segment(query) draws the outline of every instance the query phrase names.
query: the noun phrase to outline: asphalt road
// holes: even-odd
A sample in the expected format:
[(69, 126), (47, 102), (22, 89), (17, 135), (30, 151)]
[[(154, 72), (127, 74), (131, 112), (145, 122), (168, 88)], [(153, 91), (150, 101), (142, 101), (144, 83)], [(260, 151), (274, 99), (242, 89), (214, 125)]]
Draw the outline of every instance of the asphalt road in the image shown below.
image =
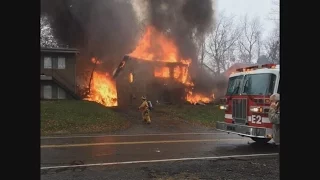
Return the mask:
[[(96, 136), (41, 138), (41, 179), (90, 179), (94, 180), (103, 179), (171, 179), (256, 179), (259, 175), (263, 179), (278, 179), (279, 174), (278, 167), (278, 148), (270, 144), (264, 145), (258, 145), (249, 139), (234, 135), (218, 132), (211, 133), (180, 134), (142, 135), (134, 135)], [(258, 155), (253, 157), (246, 157), (243, 155)]]

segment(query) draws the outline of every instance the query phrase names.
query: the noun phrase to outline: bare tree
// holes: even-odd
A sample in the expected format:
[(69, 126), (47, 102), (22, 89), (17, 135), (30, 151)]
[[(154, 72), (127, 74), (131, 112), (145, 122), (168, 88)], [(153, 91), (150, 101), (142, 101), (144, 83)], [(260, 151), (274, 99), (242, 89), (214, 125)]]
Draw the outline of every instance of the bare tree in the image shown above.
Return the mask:
[(248, 63), (252, 63), (252, 61), (256, 56), (255, 49), (259, 49), (256, 52), (260, 53), (261, 43), (261, 36), (262, 26), (258, 17), (256, 17), (250, 20), (248, 19), (247, 14), (243, 19), (242, 25), (242, 29), (243, 33), (238, 42), (239, 48), (239, 53), (240, 53), (239, 57), (243, 62)]
[(275, 27), (273, 30), (273, 32), (267, 37), (264, 47), (265, 45), (266, 54), (269, 60), (270, 61), (274, 63), (279, 63), (280, 61), (280, 29), (279, 18), (280, 4), (279, 0), (273, 0), (272, 3), (273, 1), (274, 8), (272, 9), (270, 14), (271, 16), (270, 20), (274, 21), (275, 25)]
[(279, 14), (280, 16), (280, 1), (278, 0), (273, 0), (272, 2), (273, 6), (274, 6), (269, 14), (269, 19), (277, 22), (278, 24), (280, 19), (280, 18)]
[(207, 37), (204, 36), (202, 37), (197, 41), (198, 51), (198, 58), (200, 65), (201, 69), (202, 69), (204, 65), (204, 61), (206, 57), (206, 42), (205, 38)]
[(43, 47), (58, 47), (58, 43), (56, 39), (54, 37), (52, 33), (52, 29), (51, 29), (49, 21), (47, 17), (45, 16), (41, 16), (40, 21), (40, 46)]
[(234, 21), (234, 17), (226, 17), (223, 13), (218, 17), (216, 25), (213, 31), (209, 36), (207, 40), (207, 54), (209, 55), (211, 68), (215, 70), (216, 74), (220, 74), (221, 70), (222, 70), (226, 71), (227, 69), (230, 65), (230, 60), (235, 60), (234, 57), (234, 49), (237, 41), (241, 35), (241, 32), (239, 27), (235, 25)]
[(279, 63), (280, 61), (280, 42), (279, 25), (277, 25), (273, 31), (267, 39), (266, 44), (265, 42), (265, 47), (268, 59), (272, 62), (275, 63)]
[(261, 37), (261, 32), (258, 32), (257, 37), (258, 37), (257, 40), (256, 48), (257, 50), (257, 57), (258, 59), (261, 55), (261, 50), (262, 52), (264, 42), (263, 41)]

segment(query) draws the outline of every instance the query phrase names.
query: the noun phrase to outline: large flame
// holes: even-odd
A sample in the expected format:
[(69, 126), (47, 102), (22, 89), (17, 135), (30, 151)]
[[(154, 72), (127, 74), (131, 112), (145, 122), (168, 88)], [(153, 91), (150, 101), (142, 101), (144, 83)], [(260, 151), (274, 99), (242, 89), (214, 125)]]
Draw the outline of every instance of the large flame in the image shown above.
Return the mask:
[(185, 64), (189, 64), (191, 63), (191, 59), (180, 59), (179, 56), (178, 50), (174, 42), (163, 34), (158, 31), (153, 27), (152, 26), (148, 26), (144, 35), (143, 35), (135, 49), (135, 50), (129, 55), (140, 59), (149, 60), (153, 60), (169, 62), (181, 62)]
[[(186, 59), (180, 58), (178, 49), (174, 42), (166, 36), (157, 31), (154, 27), (150, 26), (146, 28), (146, 33), (143, 35), (135, 49), (130, 55), (130, 56), (150, 61), (161, 61), (169, 63), (177, 63), (178, 66), (174, 67), (173, 72), (170, 72), (170, 68), (165, 66), (161, 67), (157, 67), (154, 72), (154, 76), (160, 78), (170, 78), (171, 74), (175, 80), (185, 85), (187, 94), (185, 98), (189, 102), (194, 104), (198, 102), (202, 102), (207, 103), (213, 100), (213, 96), (211, 97), (207, 97), (203, 95), (191, 92), (194, 85), (190, 78), (189, 71), (189, 66), (191, 62), (191, 59)], [(117, 93), (116, 86), (115, 82), (109, 74), (101, 72), (95, 70), (92, 75), (92, 78), (90, 86), (90, 91), (89, 96), (84, 100), (94, 101), (99, 103), (105, 106), (118, 106), (117, 97)], [(96, 67), (103, 63), (96, 58), (92, 58), (91, 61)], [(130, 83), (134, 81), (133, 74), (129, 74), (129, 81)], [(126, 64), (123, 62), (122, 67)]]
[(192, 91), (188, 91), (187, 94), (186, 100), (191, 103), (194, 104), (199, 103), (197, 102), (210, 103), (214, 98), (214, 94), (211, 95), (211, 97), (209, 97), (199, 94), (193, 94), (193, 92)]
[[(90, 92), (88, 96), (85, 100), (94, 101), (108, 107), (115, 106), (119, 105), (118, 104), (117, 99), (117, 92), (115, 83), (112, 79), (110, 75), (102, 72), (94, 71), (92, 75), (92, 78), (90, 86)], [(92, 57), (91, 62), (95, 64), (102, 64), (100, 63), (102, 62), (97, 60), (93, 58)]]
[[(179, 82), (183, 83), (187, 87), (186, 89), (187, 93), (186, 100), (192, 103), (196, 103), (200, 101), (206, 103), (212, 101), (214, 96), (210, 97), (207, 97), (203, 95), (194, 93), (192, 92), (192, 88), (194, 85), (190, 78), (189, 71), (189, 66), (191, 62), (191, 59), (184, 59), (179, 56), (179, 52), (177, 47), (174, 41), (170, 39), (164, 34), (158, 31), (152, 26), (148, 26), (145, 33), (140, 40), (134, 51), (129, 55), (136, 58), (141, 59), (152, 61), (162, 61), (170, 63), (180, 63), (183, 65), (178, 66), (173, 69), (173, 78)], [(169, 67), (159, 67), (155, 69), (154, 76), (161, 78), (170, 78), (170, 71)]]
[(169, 78), (170, 76), (170, 69), (167, 67), (159, 67), (155, 69), (154, 76), (156, 77), (165, 78)]

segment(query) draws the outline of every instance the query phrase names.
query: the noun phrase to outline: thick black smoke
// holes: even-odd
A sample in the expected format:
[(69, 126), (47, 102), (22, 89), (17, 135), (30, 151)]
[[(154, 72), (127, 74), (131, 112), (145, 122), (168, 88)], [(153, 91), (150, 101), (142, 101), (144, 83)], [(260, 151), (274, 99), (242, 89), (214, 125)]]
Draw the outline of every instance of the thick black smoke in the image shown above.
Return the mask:
[(41, 0), (41, 14), (48, 17), (55, 37), (58, 41), (71, 47), (79, 48), (80, 50), (82, 59), (88, 61), (90, 56), (95, 56), (104, 61), (108, 61), (107, 71), (111, 71), (115, 63), (118, 63), (122, 56), (130, 51), (135, 44), (136, 37), (138, 28), (138, 24), (135, 17), (135, 13), (130, 2), (121, 0)]
[(77, 64), (78, 75), (82, 78), (82, 73), (86, 79), (87, 69), (92, 68), (89, 60), (93, 55), (105, 62), (104, 70), (110, 73), (119, 63), (124, 55), (130, 53), (136, 45), (141, 28), (136, 17), (136, 13), (131, 2), (135, 1), (137, 4), (144, 5), (148, 4), (149, 13), (145, 14), (145, 18), (149, 20), (147, 25), (152, 25), (159, 31), (165, 33), (177, 43), (181, 58), (192, 58), (191, 75), (197, 87), (203, 90), (209, 90), (213, 88), (205, 86), (209, 81), (208, 76), (203, 74), (198, 69), (197, 41), (203, 38), (210, 28), (213, 23), (213, 17), (212, 0), (114, 0), (41, 0), (41, 14), (48, 17), (54, 36), (60, 43), (80, 49), (81, 54)]
[[(95, 56), (108, 63), (106, 69), (109, 73), (117, 65), (124, 55), (131, 52), (136, 45), (140, 27), (137, 20), (132, 4), (130, 0), (41, 0), (41, 14), (47, 16), (50, 21), (54, 36), (61, 43), (66, 44), (70, 47), (75, 47), (80, 49), (82, 60), (88, 61), (91, 56)], [(197, 67), (197, 48), (196, 41), (200, 39), (210, 28), (213, 22), (212, 0), (139, 0), (140, 2), (147, 1), (149, 9), (149, 23), (155, 27), (160, 31), (169, 35), (177, 44), (182, 58), (191, 58), (193, 67)]]
[(193, 76), (196, 76), (197, 58), (198, 60), (197, 51), (198, 48), (196, 42), (201, 39), (210, 28), (213, 23), (213, 17), (212, 0), (149, 0), (150, 4), (150, 14), (151, 24), (156, 27), (160, 31), (165, 32), (174, 39), (177, 44), (180, 51), (180, 55), (184, 58), (191, 58), (193, 62), (192, 63)]
[(196, 46), (195, 41), (202, 36), (209, 28), (213, 22), (213, 17), (212, 0), (150, 0), (151, 24), (155, 26), (158, 30), (166, 32), (166, 31), (170, 30), (169, 33), (176, 42), (179, 47), (181, 55), (188, 58), (197, 59), (196, 54), (197, 47)]

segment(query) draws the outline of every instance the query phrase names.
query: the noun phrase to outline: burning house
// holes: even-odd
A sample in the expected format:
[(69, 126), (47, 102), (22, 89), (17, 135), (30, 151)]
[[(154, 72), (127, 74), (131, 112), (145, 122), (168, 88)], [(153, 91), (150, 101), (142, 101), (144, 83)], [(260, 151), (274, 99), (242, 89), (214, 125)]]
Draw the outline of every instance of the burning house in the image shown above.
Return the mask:
[(188, 65), (180, 62), (152, 61), (141, 59), (134, 58), (129, 56), (125, 56), (123, 60), (115, 71), (114, 73), (114, 77), (116, 80), (117, 98), (119, 106), (124, 106), (137, 105), (141, 103), (140, 96), (146, 95), (148, 99), (154, 102), (174, 104), (181, 103), (185, 103), (186, 91), (186, 86), (183, 82), (185, 77), (184, 77), (186, 70), (187, 72)]
[[(200, 4), (197, 0), (184, 0), (178, 1), (168, 0), (126, 1), (111, 0), (107, 1), (63, 0), (50, 1), (42, 0), (41, 14), (49, 18), (54, 37), (61, 43), (78, 48), (82, 53), (77, 62), (77, 83), (84, 93), (83, 99), (97, 102), (106, 106), (121, 106), (127, 104), (134, 104), (141, 94), (145, 94), (150, 100), (170, 103), (187, 102), (194, 104), (198, 102), (211, 102), (213, 98), (212, 86), (205, 86), (212, 82), (206, 81), (199, 81), (202, 77), (198, 75), (197, 53), (198, 43), (209, 32), (214, 24), (214, 0), (202, 0)], [(128, 54), (129, 59), (116, 78), (112, 78), (111, 74), (113, 69), (117, 66), (124, 54)], [(95, 57), (100, 63), (87, 61)]]
[(111, 77), (109, 73), (104, 71), (104, 62), (96, 58), (91, 58), (92, 68), (90, 75), (87, 96), (83, 99), (97, 102), (106, 106), (117, 106), (126, 107), (131, 105), (135, 106), (141, 103), (140, 97), (144, 95), (154, 103), (156, 102), (168, 104), (179, 104), (187, 102), (192, 104), (212, 102), (214, 98), (213, 94), (203, 94), (194, 92), (194, 84), (189, 72), (189, 69), (192, 62), (190, 58), (182, 58), (174, 41), (150, 25), (146, 31), (138, 42), (134, 50), (129, 54), (124, 57), (118, 66), (114, 71)]
[(207, 103), (213, 100), (213, 96), (206, 96), (193, 93), (193, 89), (194, 85), (189, 73), (189, 67), (191, 63), (191, 59), (184, 59), (179, 57), (179, 53), (176, 45), (173, 41), (163, 34), (159, 32), (154, 28), (150, 26), (140, 40), (133, 52), (125, 56), (120, 64), (114, 72), (112, 77), (116, 80), (117, 98), (119, 106), (135, 105), (140, 103), (140, 97), (145, 94), (149, 100), (156, 102), (173, 104), (183, 103), (187, 101), (193, 104), (198, 102)]

